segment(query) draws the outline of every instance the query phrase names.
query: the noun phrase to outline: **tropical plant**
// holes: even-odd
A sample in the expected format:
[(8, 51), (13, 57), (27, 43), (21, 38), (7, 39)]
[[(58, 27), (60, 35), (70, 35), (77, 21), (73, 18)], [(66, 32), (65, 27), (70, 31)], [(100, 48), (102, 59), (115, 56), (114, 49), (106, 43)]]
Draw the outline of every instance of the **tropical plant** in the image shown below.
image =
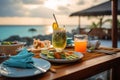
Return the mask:
[(118, 28), (120, 28), (120, 19), (118, 19)]
[[(110, 22), (111, 26), (112, 24), (112, 19), (107, 19), (103, 21), (103, 24), (107, 23), (105, 22)], [(120, 28), (120, 19), (118, 19), (117, 22), (117, 27)]]
[(100, 24), (93, 22), (92, 21), (92, 25), (90, 25), (91, 30), (93, 28), (98, 28), (98, 25)]
[[(92, 25), (89, 27), (92, 28), (101, 28), (103, 24), (103, 20), (104, 16), (100, 16), (96, 18), (100, 21), (96, 22), (98, 23), (92, 22)], [(90, 20), (90, 17), (89, 18)]]
[[(102, 28), (103, 24), (108, 23), (106, 22), (110, 22), (111, 26), (112, 24), (112, 19), (107, 19), (103, 20), (104, 18), (104, 16), (99, 17), (101, 16), (97, 17), (97, 18), (99, 21), (97, 23), (93, 22), (92, 23), (90, 27), (91, 28)], [(118, 26), (119, 29), (120, 27), (120, 19), (117, 20)], [(90, 17), (89, 18), (90, 20)]]

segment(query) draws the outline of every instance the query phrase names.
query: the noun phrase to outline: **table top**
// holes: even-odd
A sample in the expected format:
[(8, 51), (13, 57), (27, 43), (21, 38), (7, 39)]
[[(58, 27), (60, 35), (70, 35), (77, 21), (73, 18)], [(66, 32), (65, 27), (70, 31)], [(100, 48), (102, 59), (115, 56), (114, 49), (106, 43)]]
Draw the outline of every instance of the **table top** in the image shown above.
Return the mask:
[[(50, 70), (47, 72), (41, 75), (41, 74), (36, 76), (30, 77), (30, 79), (39, 80), (65, 80), (65, 79), (70, 80), (68, 79), (73, 80), (77, 80), (77, 79), (79, 80), (87, 78), (96, 74), (102, 72), (111, 68), (115, 65), (116, 65), (120, 64), (120, 49), (110, 48), (99, 48), (102, 49), (106, 49), (111, 51), (115, 51), (118, 53), (110, 55), (103, 54), (105, 53), (95, 52), (90, 53), (86, 52), (82, 54), (84, 54), (84, 57), (78, 61), (73, 63), (63, 64), (56, 64), (50, 63), (52, 64), (51, 69), (55, 69), (56, 71), (57, 72), (53, 72)], [(3, 77), (2, 76), (1, 80), (4, 79), (4, 80), (9, 78)], [(73, 48), (69, 48), (66, 50), (73, 50)], [(29, 78), (25, 78), (22, 80), (27, 79)], [(36, 57), (38, 57), (37, 55)], [(12, 80), (14, 80), (13, 78)]]

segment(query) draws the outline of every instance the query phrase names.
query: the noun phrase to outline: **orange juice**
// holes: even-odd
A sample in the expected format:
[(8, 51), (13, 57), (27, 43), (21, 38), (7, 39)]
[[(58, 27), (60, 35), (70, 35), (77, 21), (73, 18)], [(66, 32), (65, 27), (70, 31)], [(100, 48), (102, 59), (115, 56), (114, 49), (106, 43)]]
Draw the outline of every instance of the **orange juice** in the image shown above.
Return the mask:
[(75, 46), (75, 51), (80, 52), (86, 52), (87, 48), (87, 40), (82, 40), (80, 41), (76, 41), (74, 42)]

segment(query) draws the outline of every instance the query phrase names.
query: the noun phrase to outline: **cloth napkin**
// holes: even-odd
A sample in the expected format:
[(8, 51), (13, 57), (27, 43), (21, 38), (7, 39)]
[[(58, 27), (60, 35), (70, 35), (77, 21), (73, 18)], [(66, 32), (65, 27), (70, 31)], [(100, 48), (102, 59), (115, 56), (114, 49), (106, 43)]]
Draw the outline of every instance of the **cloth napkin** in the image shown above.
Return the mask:
[(98, 40), (90, 40), (92, 41), (88, 41), (88, 47), (94, 47), (92, 48), (96, 49), (100, 46), (101, 42)]
[(73, 45), (73, 41), (72, 38), (67, 38), (67, 46), (72, 46)]
[(33, 64), (34, 63), (32, 59), (32, 57), (35, 55), (31, 52), (27, 52), (29, 51), (25, 48), (24, 49), (17, 54), (18, 55), (12, 56), (7, 60), (4, 62), (2, 63), (8, 66), (13, 67), (26, 68), (32, 68), (34, 67), (30, 64), (32, 63)]

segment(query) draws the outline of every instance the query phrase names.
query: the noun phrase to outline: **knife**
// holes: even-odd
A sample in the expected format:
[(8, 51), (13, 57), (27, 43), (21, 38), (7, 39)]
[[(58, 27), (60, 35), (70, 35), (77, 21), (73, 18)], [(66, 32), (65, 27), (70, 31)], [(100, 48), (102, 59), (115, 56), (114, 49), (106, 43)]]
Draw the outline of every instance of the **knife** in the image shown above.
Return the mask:
[(8, 75), (12, 73), (6, 68), (8, 67), (6, 67), (2, 64), (0, 64), (0, 76), (2, 76), (2, 74), (7, 74)]
[(32, 66), (40, 71), (42, 71), (44, 74), (47, 70), (41, 67), (36, 65), (37, 64), (31, 64)]

